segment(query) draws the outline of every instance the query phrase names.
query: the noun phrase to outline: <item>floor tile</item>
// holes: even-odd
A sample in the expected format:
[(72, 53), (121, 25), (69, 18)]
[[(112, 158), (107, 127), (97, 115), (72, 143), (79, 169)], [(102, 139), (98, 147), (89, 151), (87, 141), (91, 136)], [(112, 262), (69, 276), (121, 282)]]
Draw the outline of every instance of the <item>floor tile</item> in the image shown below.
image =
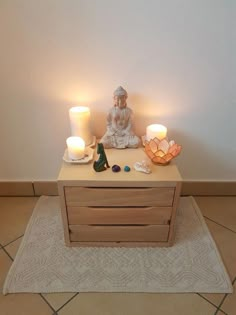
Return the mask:
[(23, 238), (23, 236), (21, 237), (9, 244), (10, 245), (5, 246), (5, 249), (13, 259), (14, 259), (16, 255), (20, 245)]
[[(236, 251), (233, 249), (236, 248), (236, 234), (213, 222), (207, 219), (205, 219), (212, 236), (215, 241), (222, 259), (230, 277), (232, 281), (236, 275), (236, 267), (235, 263), (236, 259)], [(221, 302), (225, 295), (226, 294), (199, 294), (204, 297), (215, 305), (219, 306)]]
[(9, 294), (5, 296), (4, 297), (1, 293), (0, 296), (0, 310), (1, 308), (0, 314), (3, 315), (16, 315), (14, 314), (21, 315), (52, 315), (54, 312), (40, 296), (41, 295), (35, 294)]
[(43, 294), (44, 297), (55, 310), (57, 310), (69, 300), (77, 293), (52, 293), (50, 294)]
[(23, 234), (24, 234), (27, 224), (32, 213), (34, 207), (39, 197), (0, 197), (0, 244), (5, 245), (14, 240)]
[(206, 218), (206, 223), (217, 246), (220, 254), (227, 270), (232, 281), (235, 278), (236, 274), (236, 249), (235, 251), (236, 245), (236, 233), (233, 232), (207, 219)]
[(81, 293), (74, 298), (74, 299), (58, 312), (59, 315), (79, 315), (77, 314), (89, 315), (93, 314), (100, 315), (142, 315), (146, 314), (151, 315), (163, 314), (174, 315), (178, 314), (185, 315), (197, 315), (201, 314), (208, 315), (213, 315), (216, 310), (216, 308), (196, 294), (136, 294), (114, 293), (116, 294), (108, 293)]
[(205, 294), (207, 293), (202, 294), (202, 293), (199, 295), (205, 298), (212, 303), (218, 307), (223, 299), (225, 295), (226, 294), (211, 294), (209, 293)]
[(221, 309), (228, 314), (236, 314), (236, 281), (234, 284), (234, 290), (233, 294), (229, 294), (225, 299), (222, 305), (221, 304)]
[[(164, 314), (173, 315), (171, 314), (211, 315), (215, 314), (216, 308), (199, 295), (195, 294), (135, 294), (81, 293), (75, 297), (58, 312), (58, 315), (88, 314), (105, 315), (123, 315)], [(11, 244), (5, 246), (5, 250), (14, 258), (19, 247), (22, 237), (16, 240), (20, 236), (24, 234), (25, 229), (34, 207), (38, 199), (37, 197), (0, 197), (0, 244), (4, 245), (14, 240)], [(30, 314), (39, 315), (46, 315), (53, 314), (52, 310), (42, 298), (37, 294), (11, 294), (4, 296), (0, 294), (0, 315), (11, 315), (15, 314), (24, 315)], [(235, 230), (236, 221), (235, 217), (236, 197), (195, 197), (196, 200), (204, 215), (217, 222)], [(223, 260), (231, 278), (234, 279), (236, 275), (236, 234), (213, 222), (206, 219), (207, 224), (216, 243)], [(72, 297), (75, 293), (43, 294), (44, 298), (51, 304), (54, 309), (58, 309)], [(0, 292), (2, 288), (7, 273), (12, 263), (12, 261), (0, 246)], [(232, 315), (236, 314), (236, 306), (234, 301), (236, 299), (235, 293), (227, 296), (222, 305), (222, 312), (218, 310), (217, 315)], [(219, 305), (225, 294), (200, 294), (204, 297), (216, 305)], [(225, 209), (222, 215), (222, 208)]]
[(12, 261), (4, 251), (3, 249), (0, 249), (0, 315), (11, 315), (15, 314), (20, 315), (26, 315), (30, 314), (39, 315), (50, 315), (54, 313), (47, 304), (38, 294), (9, 294), (5, 296), (2, 293), (3, 285), (8, 272), (12, 263)]
[(3, 249), (0, 249), (0, 292), (2, 292), (3, 285), (7, 274), (10, 267), (12, 263), (12, 261), (4, 251)]
[(205, 216), (231, 229), (236, 232), (236, 197), (231, 196), (233, 197), (195, 197), (195, 199), (201, 210), (204, 216)]

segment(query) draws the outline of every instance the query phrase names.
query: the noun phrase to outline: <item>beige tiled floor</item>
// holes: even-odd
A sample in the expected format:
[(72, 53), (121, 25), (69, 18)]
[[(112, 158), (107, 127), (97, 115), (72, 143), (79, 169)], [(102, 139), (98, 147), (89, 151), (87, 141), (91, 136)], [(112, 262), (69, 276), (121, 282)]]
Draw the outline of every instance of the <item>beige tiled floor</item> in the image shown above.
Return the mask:
[[(141, 315), (145, 314), (176, 315), (224, 315), (236, 315), (236, 292), (232, 294), (159, 294), (109, 293), (91, 293), (29, 294), (10, 294), (4, 297), (0, 292), (0, 315), (26, 315), (30, 314), (39, 315), (72, 315), (76, 314), (85, 315)], [(195, 198), (201, 209), (212, 235), (215, 240), (236, 291), (236, 201), (236, 197), (197, 197)], [(3, 284), (8, 271), (16, 254), (29, 219), (38, 198), (34, 197), (0, 197), (0, 290), (2, 291)]]

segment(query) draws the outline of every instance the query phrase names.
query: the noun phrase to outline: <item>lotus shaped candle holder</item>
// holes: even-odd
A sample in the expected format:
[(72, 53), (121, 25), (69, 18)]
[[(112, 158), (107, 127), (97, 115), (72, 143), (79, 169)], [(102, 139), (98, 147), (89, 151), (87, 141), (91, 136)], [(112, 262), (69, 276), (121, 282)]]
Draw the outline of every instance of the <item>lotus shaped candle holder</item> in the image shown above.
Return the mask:
[(173, 140), (169, 141), (165, 138), (161, 140), (154, 138), (149, 141), (145, 141), (145, 151), (147, 155), (151, 160), (154, 163), (162, 165), (166, 165), (174, 158), (180, 154), (182, 148), (180, 145), (176, 144)]

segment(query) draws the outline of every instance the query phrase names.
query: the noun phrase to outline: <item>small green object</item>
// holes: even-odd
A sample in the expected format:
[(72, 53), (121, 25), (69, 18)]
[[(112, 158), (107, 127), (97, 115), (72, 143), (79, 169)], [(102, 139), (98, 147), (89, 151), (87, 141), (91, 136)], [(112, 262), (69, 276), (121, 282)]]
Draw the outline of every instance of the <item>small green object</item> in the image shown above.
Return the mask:
[(94, 161), (93, 167), (96, 172), (100, 172), (105, 170), (110, 167), (108, 163), (104, 148), (103, 144), (102, 143), (98, 143), (97, 150), (97, 154), (100, 154), (99, 159), (96, 161)]
[(129, 172), (130, 171), (130, 167), (126, 165), (124, 168), (125, 173), (126, 172)]

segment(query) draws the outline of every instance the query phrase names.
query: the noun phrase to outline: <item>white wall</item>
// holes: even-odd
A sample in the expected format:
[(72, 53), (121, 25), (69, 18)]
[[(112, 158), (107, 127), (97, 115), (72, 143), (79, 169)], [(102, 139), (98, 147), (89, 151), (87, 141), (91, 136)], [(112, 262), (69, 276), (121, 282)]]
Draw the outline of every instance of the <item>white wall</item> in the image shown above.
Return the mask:
[(99, 138), (105, 130), (105, 120), (108, 109), (112, 106), (112, 92), (120, 84), (129, 91), (129, 106), (134, 110), (136, 133), (140, 136), (144, 134), (146, 126), (151, 123), (162, 123), (168, 127), (168, 136), (183, 145), (183, 151), (176, 161), (185, 180), (236, 180), (236, 129), (235, 125), (236, 111), (236, 57), (235, 38), (236, 28), (236, 2), (231, 0), (59, 0), (1, 0), (0, 5), (0, 140), (1, 147), (0, 162), (0, 180), (56, 180), (66, 144), (65, 140), (70, 134), (68, 110), (72, 105), (88, 105), (91, 109), (94, 134)]

